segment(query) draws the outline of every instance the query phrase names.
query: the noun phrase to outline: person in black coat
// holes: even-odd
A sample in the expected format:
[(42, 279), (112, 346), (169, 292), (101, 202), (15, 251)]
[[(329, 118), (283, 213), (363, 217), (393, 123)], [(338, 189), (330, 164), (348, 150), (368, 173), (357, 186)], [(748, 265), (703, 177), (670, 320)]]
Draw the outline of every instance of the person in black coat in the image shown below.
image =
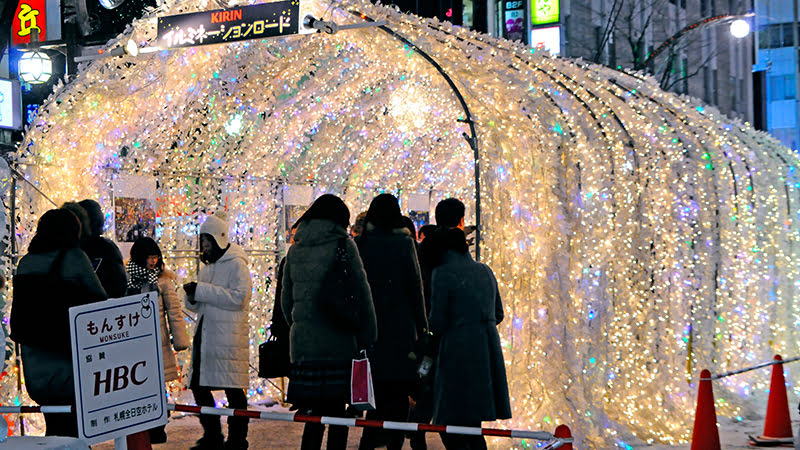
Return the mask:
[[(443, 247), (446, 251), (439, 266), (433, 271), (431, 291), (431, 311), (429, 316), (431, 331), (440, 337), (434, 388), (433, 421), (437, 424), (473, 427), (481, 427), (481, 422), (512, 418), (504, 360), (497, 325), (505, 318), (495, 275), (488, 266), (474, 261), (468, 251), (468, 244), (462, 230), (455, 228), (442, 232), (441, 236)], [(486, 449), (486, 443), (483, 436), (468, 436), (442, 433), (442, 440), (447, 449)]]
[[(414, 242), (404, 225), (397, 198), (390, 194), (381, 194), (372, 201), (367, 213), (365, 232), (355, 238), (370, 285), (378, 323), (378, 340), (368, 352), (372, 371), (377, 410), (367, 412), (367, 419), (398, 421), (406, 421), (408, 417), (408, 399), (417, 381), (417, 363), (409, 358), (409, 354), (414, 352), (416, 340), (426, 332), (427, 324), (419, 265)], [(383, 444), (382, 440), (388, 438), (389, 450), (402, 448), (404, 436), (401, 431), (382, 432), (375, 428), (365, 428), (359, 445), (359, 449), (372, 449)]]
[[(14, 287), (10, 318), (11, 333), (10, 338), (20, 345), (21, 356), (26, 389), (30, 397), (40, 405), (75, 405), (74, 383), (70, 341), (68, 308), (103, 300), (107, 297), (85, 253), (78, 248), (81, 227), (78, 218), (68, 209), (55, 209), (46, 212), (38, 221), (36, 233), (28, 248), (28, 253), (21, 258), (14, 276)], [(45, 413), (46, 436), (78, 436), (77, 418), (73, 409), (73, 413)]]
[[(286, 400), (306, 414), (322, 416), (347, 417), (346, 406), (349, 400), (352, 361), (359, 351), (377, 340), (377, 322), (367, 278), (356, 244), (347, 237), (350, 215), (349, 210), (341, 199), (331, 194), (324, 194), (318, 198), (297, 222), (295, 241), (287, 253), (282, 282), (281, 300), (284, 317), (290, 327), (291, 366)], [(361, 319), (358, 324), (344, 324), (337, 315), (331, 313), (327, 306), (336, 300), (328, 297), (337, 293), (328, 276), (332, 272), (338, 276), (343, 275), (337, 268), (338, 264), (345, 265), (357, 304), (351, 306), (360, 310)], [(320, 449), (326, 424), (305, 423), (300, 449), (305, 450)], [(329, 425), (327, 449), (345, 449), (347, 445), (348, 426)]]
[[(285, 366), (287, 370), (283, 376), (289, 376), (288, 369), (290, 365), (290, 327), (284, 316), (281, 301), (284, 272), (286, 261), (285, 255), (280, 261), (276, 276), (275, 299), (272, 316), (269, 327), (270, 337), (276, 339), (280, 347), (277, 352), (281, 356), (285, 356)], [(297, 224), (290, 229), (287, 240), (289, 244), (294, 244), (294, 236)]]
[(85, 199), (78, 203), (87, 212), (89, 223), (89, 229), (84, 231), (80, 245), (82, 250), (87, 254), (104, 289), (110, 298), (119, 298), (126, 295), (127, 285), (127, 275), (120, 250), (114, 242), (102, 236), (104, 229), (105, 219), (100, 206), (95, 200)]
[[(422, 240), (418, 248), (419, 254), (419, 260), (422, 277), (426, 311), (431, 311), (431, 280), (433, 271), (440, 263), (446, 251), (442, 242), (442, 232), (453, 228), (464, 229), (465, 205), (460, 200), (453, 198), (448, 198), (439, 202), (435, 209), (435, 218), (438, 225), (425, 225), (420, 230)], [(422, 376), (418, 387), (413, 395), (415, 406), (411, 418), (415, 423), (430, 423), (433, 412), (432, 384), (435, 376), (436, 366), (435, 361), (427, 374)], [(417, 432), (412, 435), (410, 443), (413, 450), (426, 450), (427, 446), (424, 432)], [(428, 356), (435, 356), (435, 348), (439, 347), (434, 338), (427, 341), (434, 349)]]

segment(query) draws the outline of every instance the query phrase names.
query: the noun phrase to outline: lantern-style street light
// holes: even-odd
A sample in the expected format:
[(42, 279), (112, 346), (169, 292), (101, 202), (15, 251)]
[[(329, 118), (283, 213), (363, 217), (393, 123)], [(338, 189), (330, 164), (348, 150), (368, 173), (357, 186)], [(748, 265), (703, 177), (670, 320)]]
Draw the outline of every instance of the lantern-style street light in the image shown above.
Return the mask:
[(39, 84), (47, 82), (50, 78), (53, 70), (51, 58), (45, 53), (41, 53), (37, 51), (23, 53), (19, 60), (19, 77), (21, 81), (31, 84)]

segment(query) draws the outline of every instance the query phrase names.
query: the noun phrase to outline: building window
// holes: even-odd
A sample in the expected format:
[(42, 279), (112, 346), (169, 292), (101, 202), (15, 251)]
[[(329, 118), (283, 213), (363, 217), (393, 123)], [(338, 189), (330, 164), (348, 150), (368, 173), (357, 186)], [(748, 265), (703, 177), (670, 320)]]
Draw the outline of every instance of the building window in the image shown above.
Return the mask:
[(707, 67), (703, 67), (702, 71), (703, 77), (703, 99), (705, 103), (710, 104), (711, 102), (711, 70)]
[(774, 128), (768, 131), (770, 134), (780, 141), (786, 146), (793, 149), (797, 149), (796, 142), (796, 134), (797, 130), (794, 128)]
[(712, 73), (712, 94), (713, 100), (712, 104), (717, 105), (719, 104), (718, 91), (718, 70), (713, 68)]
[(794, 99), (796, 95), (795, 88), (795, 77), (792, 75), (780, 75), (778, 76), (770, 76), (768, 90), (770, 94), (770, 101), (776, 101)]
[(758, 33), (759, 44), (759, 48), (763, 49), (768, 48), (776, 48), (789, 47), (793, 46), (793, 40), (792, 23), (783, 23), (781, 24), (772, 24), (761, 27)]
[(681, 72), (682, 82), (681, 93), (688, 94), (688, 58), (682, 58), (681, 63)]

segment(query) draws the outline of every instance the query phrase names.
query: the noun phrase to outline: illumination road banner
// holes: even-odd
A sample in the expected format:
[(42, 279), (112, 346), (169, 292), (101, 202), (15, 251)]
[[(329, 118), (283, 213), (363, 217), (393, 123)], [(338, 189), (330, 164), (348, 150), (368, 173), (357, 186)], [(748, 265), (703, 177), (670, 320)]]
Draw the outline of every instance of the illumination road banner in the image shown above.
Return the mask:
[(159, 17), (157, 30), (158, 44), (161, 48), (175, 48), (224, 43), (247, 40), (297, 34), (301, 33), (300, 0), (290, 0), (278, 2), (236, 7), (226, 9)]

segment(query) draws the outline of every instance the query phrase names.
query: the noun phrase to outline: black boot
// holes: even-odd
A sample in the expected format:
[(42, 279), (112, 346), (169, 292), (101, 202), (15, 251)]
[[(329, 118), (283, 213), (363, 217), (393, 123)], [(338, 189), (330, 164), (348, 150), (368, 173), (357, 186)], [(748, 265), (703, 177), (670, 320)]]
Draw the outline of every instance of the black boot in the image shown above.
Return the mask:
[(190, 450), (218, 450), (223, 449), (223, 436), (221, 430), (221, 426), (219, 417), (215, 416), (202, 415), (199, 417), (203, 430), (203, 435)]
[(249, 419), (242, 417), (228, 417), (228, 437), (224, 444), (224, 449), (229, 450), (244, 450), (248, 449), (249, 445), (247, 440), (248, 426)]

